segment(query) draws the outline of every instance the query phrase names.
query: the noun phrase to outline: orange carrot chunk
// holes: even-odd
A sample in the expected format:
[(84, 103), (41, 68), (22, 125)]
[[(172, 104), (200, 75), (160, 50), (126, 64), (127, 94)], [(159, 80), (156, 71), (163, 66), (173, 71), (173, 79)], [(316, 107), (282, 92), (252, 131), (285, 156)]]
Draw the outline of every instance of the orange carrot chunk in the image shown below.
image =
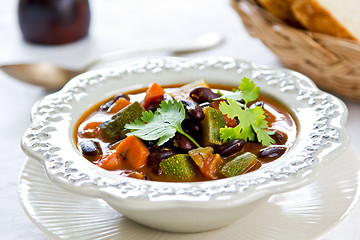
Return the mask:
[(87, 123), (85, 127), (84, 127), (82, 131), (79, 131), (78, 135), (81, 137), (88, 138), (96, 138), (100, 136), (99, 130), (100, 132), (99, 125), (102, 123), (100, 122), (89, 122), (91, 123)]
[(89, 122), (89, 124), (88, 122), (84, 128), (84, 130), (91, 130), (97, 128), (101, 122)]
[(160, 87), (157, 83), (154, 83), (147, 91), (144, 99), (141, 104), (146, 110), (147, 108), (151, 102), (155, 101), (156, 99), (161, 98), (164, 94), (165, 93), (164, 89)]
[(146, 164), (148, 155), (150, 154), (149, 150), (147, 148), (140, 138), (132, 135), (127, 137), (116, 147), (116, 152), (123, 157), (124, 161), (134, 170), (138, 169), (142, 167)]
[(111, 171), (120, 169), (122, 165), (123, 160), (121, 155), (120, 155), (116, 152), (111, 152), (113, 153), (109, 153), (103, 156), (97, 164), (99, 166), (104, 169)]
[(132, 103), (128, 100), (124, 98), (119, 98), (111, 107), (108, 111), (110, 113), (116, 113), (121, 110), (127, 106), (131, 104)]

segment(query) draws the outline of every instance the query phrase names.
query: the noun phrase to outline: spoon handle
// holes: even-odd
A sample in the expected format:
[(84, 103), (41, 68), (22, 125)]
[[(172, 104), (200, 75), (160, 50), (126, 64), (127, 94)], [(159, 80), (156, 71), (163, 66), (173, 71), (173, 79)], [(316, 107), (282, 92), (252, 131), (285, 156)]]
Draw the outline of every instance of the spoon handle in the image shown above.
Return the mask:
[(107, 53), (101, 56), (97, 59), (89, 63), (83, 70), (84, 72), (88, 70), (96, 65), (100, 63), (118, 59), (125, 58), (124, 57), (161, 51), (166, 52), (170, 52), (173, 54), (181, 54), (194, 52), (206, 50), (214, 47), (218, 45), (224, 41), (223, 35), (213, 32), (215, 33), (207, 33), (196, 37), (179, 40), (168, 45), (162, 46), (156, 46), (147, 48), (139, 49), (130, 49)]
[(115, 60), (120, 59), (131, 56), (141, 54), (145, 54), (151, 52), (153, 52), (166, 51), (161, 48), (154, 48), (150, 49), (142, 49), (126, 50), (118, 51), (104, 54), (97, 59), (94, 60), (85, 66), (82, 70), (84, 72), (88, 71), (88, 70), (97, 65), (101, 63), (107, 62)]

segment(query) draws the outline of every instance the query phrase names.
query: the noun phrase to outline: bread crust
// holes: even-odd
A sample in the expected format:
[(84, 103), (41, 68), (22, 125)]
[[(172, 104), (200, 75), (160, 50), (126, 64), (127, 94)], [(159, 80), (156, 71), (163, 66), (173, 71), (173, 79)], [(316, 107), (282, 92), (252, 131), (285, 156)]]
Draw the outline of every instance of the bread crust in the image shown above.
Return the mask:
[(329, 11), (323, 7), (315, 0), (294, 0), (291, 8), (293, 13), (299, 22), (306, 28), (311, 31), (327, 34), (335, 37), (352, 39), (356, 40), (360, 40), (353, 35), (335, 19)]

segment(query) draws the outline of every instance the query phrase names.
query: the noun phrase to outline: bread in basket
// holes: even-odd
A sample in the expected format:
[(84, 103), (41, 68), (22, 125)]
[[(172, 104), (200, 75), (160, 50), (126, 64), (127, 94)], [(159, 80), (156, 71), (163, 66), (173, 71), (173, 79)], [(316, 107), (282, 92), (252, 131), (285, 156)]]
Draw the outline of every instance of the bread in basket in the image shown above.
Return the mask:
[(353, 40), (335, 37), (290, 26), (261, 7), (254, 0), (231, 0), (232, 6), (240, 16), (249, 34), (254, 37), (261, 39), (265, 45), (277, 55), (283, 64), (285, 66), (307, 75), (321, 88), (337, 95), (360, 101), (360, 42)]

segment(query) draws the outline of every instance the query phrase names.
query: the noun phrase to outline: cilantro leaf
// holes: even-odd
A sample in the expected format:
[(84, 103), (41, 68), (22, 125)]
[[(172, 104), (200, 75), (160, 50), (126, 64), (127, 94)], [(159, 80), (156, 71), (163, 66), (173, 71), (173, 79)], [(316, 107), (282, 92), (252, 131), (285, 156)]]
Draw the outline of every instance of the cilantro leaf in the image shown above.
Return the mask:
[(224, 99), (243, 100), (247, 103), (255, 100), (259, 97), (260, 87), (257, 87), (254, 82), (249, 79), (245, 77), (239, 83), (239, 88), (235, 89), (230, 93), (226, 95), (223, 95), (217, 99)]
[[(243, 139), (246, 141), (250, 140), (251, 141), (257, 139), (262, 145), (267, 146), (276, 142), (269, 135), (269, 133), (266, 129), (268, 128), (268, 124), (265, 118), (265, 112), (262, 108), (258, 106), (251, 109), (247, 108), (247, 103), (255, 100), (259, 97), (260, 88), (256, 86), (254, 82), (247, 78), (243, 78), (239, 85), (239, 90), (232, 93), (225, 97), (226, 101), (221, 102), (219, 106), (219, 110), (225, 115), (230, 118), (238, 118), (239, 123), (236, 127), (232, 128), (226, 127), (220, 129), (220, 137), (222, 141), (232, 140), (237, 139)], [(237, 102), (236, 100), (239, 100), (242, 99), (246, 102), (244, 105)]]
[(245, 102), (246, 103), (253, 101), (254, 101), (258, 98), (260, 91), (260, 87), (257, 87), (255, 83), (248, 78), (244, 77), (239, 84), (239, 90), (240, 90), (242, 94), (242, 98)]
[(168, 101), (169, 102), (162, 101), (159, 106), (156, 112), (149, 111), (143, 112), (141, 117), (133, 122), (125, 125), (125, 128), (130, 130), (131, 132), (126, 135), (134, 135), (144, 140), (149, 141), (155, 140), (159, 139), (157, 143), (158, 147), (162, 145), (175, 135), (176, 132), (178, 132), (189, 138), (196, 145), (200, 148), (200, 145), (182, 130), (181, 124), (185, 117), (185, 110), (183, 104), (180, 102), (175, 100), (174, 102)]
[(224, 93), (221, 97), (220, 97), (214, 100), (223, 99), (229, 99), (238, 100), (242, 99), (243, 95), (240, 91), (236, 91), (237, 90), (235, 88), (234, 90), (236, 90), (232, 92), (230, 93), (225, 95)]

